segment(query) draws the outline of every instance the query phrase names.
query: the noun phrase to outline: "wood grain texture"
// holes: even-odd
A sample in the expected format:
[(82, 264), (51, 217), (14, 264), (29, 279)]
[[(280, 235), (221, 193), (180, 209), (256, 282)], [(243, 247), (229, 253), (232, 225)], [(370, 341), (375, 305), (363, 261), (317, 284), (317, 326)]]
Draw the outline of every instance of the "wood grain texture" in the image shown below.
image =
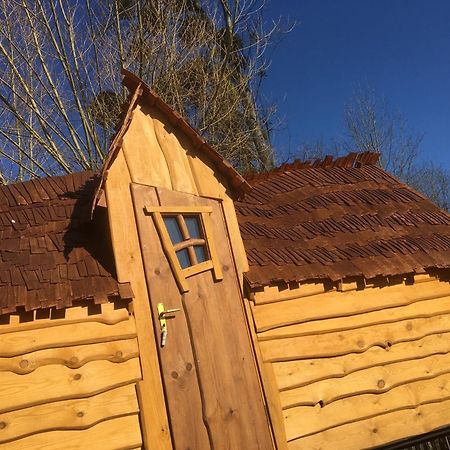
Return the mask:
[(429, 335), (417, 341), (398, 343), (389, 348), (373, 347), (362, 353), (352, 354), (331, 358), (309, 359), (304, 360), (273, 363), (273, 367), (279, 389), (284, 390), (309, 384), (321, 380), (339, 378), (357, 371), (380, 365), (423, 358), (435, 354), (444, 354), (450, 352), (450, 333)]
[(417, 318), (426, 318), (441, 314), (450, 313), (450, 296), (446, 296), (441, 298), (419, 301), (410, 305), (391, 308), (350, 316), (333, 318), (322, 320), (314, 321), (277, 328), (263, 332), (258, 334), (258, 339), (262, 341), (276, 338), (291, 337), (325, 333), (353, 329), (373, 325), (396, 322), (398, 321)]
[(116, 389), (112, 389), (88, 398), (61, 401), (48, 403), (7, 413), (0, 414), (0, 421), (6, 425), (0, 430), (0, 444), (22, 438), (31, 435), (48, 431), (86, 429), (91, 427), (100, 422), (117, 417), (139, 413), (136, 391), (133, 383)]
[(19, 375), (8, 372), (0, 372), (0, 384), (2, 388), (0, 392), (0, 412), (6, 412), (50, 402), (93, 395), (120, 386), (136, 382), (141, 379), (140, 367), (138, 357), (119, 364), (112, 363), (108, 361), (93, 361), (77, 369), (72, 369), (62, 366), (44, 366), (27, 375)]
[(423, 405), (413, 409), (408, 409), (385, 414), (373, 418), (352, 423), (327, 430), (323, 432), (289, 442), (288, 446), (289, 450), (332, 450), (336, 449), (357, 450), (364, 448), (370, 448), (384, 444), (391, 443), (405, 438), (423, 434), (448, 425), (448, 420), (450, 408), (450, 399), (442, 402)]
[(136, 337), (136, 326), (132, 316), (129, 320), (123, 321), (113, 325), (108, 325), (97, 322), (84, 322), (39, 329), (35, 329), (24, 331), (20, 331), (4, 334), (0, 340), (0, 357), (10, 357), (45, 349), (63, 347), (67, 346), (112, 341), (120, 339), (128, 339)]
[[(258, 332), (278, 327), (315, 320), (337, 317), (342, 317), (399, 306), (405, 306), (423, 300), (438, 298), (450, 295), (450, 286), (448, 282), (435, 281), (418, 285), (397, 285), (388, 287), (357, 291), (341, 292), (331, 292), (301, 299), (287, 300), (281, 303), (266, 304), (255, 307), (254, 312), (254, 317)], [(316, 307), (319, 302), (321, 307)]]
[(128, 339), (115, 341), (57, 348), (52, 348), (24, 354), (19, 356), (4, 358), (0, 357), (0, 372), (9, 371), (18, 374), (26, 374), (32, 372), (40, 367), (48, 365), (64, 365), (70, 368), (78, 368), (89, 362), (97, 360), (105, 360), (117, 363), (123, 362), (129, 359), (139, 357), (139, 352), (137, 339)]
[(386, 365), (373, 367), (369, 369), (358, 371), (341, 378), (333, 379), (332, 383), (328, 380), (324, 380), (301, 387), (281, 392), (280, 397), (282, 407), (286, 408), (298, 405), (315, 405), (319, 403), (326, 405), (341, 398), (369, 393), (376, 393), (387, 392), (394, 387), (410, 383), (419, 380), (428, 380), (442, 374), (450, 373), (450, 353), (440, 355), (434, 355), (418, 360), (405, 361)]
[(62, 450), (83, 450), (87, 449), (104, 450), (126, 450), (134, 448), (139, 448), (142, 442), (139, 424), (139, 418), (137, 414), (113, 419), (102, 422), (86, 430), (54, 431), (42, 433), (34, 435), (2, 445), (5, 450)]
[(291, 440), (311, 434), (319, 433), (329, 429), (391, 412), (407, 409), (413, 409), (421, 405), (440, 402), (450, 400), (450, 374), (446, 373), (431, 380), (423, 380), (396, 387), (389, 392), (381, 394), (366, 394), (339, 400), (329, 405), (312, 407), (295, 407), (284, 411), (287, 439)]
[(135, 296), (133, 307), (137, 330), (143, 379), (137, 386), (138, 390), (143, 437), (145, 444), (157, 450), (168, 450), (172, 448), (156, 345), (154, 336), (152, 319), (139, 242), (130, 190), (131, 180), (123, 153), (120, 150), (109, 171), (105, 186), (108, 208), (108, 215), (116, 270), (119, 282), (130, 282)]
[(284, 361), (288, 360), (337, 356), (352, 353), (361, 353), (376, 345), (386, 348), (396, 343), (417, 340), (429, 335), (443, 333), (450, 331), (450, 313), (429, 318), (415, 319), (393, 323), (378, 325), (340, 332), (329, 333), (311, 336), (306, 336), (265, 341), (260, 343), (262, 354), (265, 361)]

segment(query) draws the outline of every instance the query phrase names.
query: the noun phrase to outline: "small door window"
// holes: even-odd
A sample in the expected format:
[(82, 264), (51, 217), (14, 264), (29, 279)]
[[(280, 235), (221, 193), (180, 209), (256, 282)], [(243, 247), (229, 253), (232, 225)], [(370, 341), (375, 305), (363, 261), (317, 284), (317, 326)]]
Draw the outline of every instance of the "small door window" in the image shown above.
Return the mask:
[(187, 278), (199, 273), (209, 270), (213, 271), (215, 280), (222, 280), (223, 276), (215, 246), (212, 225), (210, 219), (212, 208), (204, 206), (190, 207), (146, 206), (145, 211), (152, 215), (164, 250), (181, 291), (186, 293), (189, 289)]
[(163, 214), (163, 219), (175, 251), (178, 260), (182, 269), (188, 268), (204, 262), (210, 259), (208, 253), (205, 235), (202, 224), (200, 214), (196, 215), (187, 215), (181, 214), (173, 215)]

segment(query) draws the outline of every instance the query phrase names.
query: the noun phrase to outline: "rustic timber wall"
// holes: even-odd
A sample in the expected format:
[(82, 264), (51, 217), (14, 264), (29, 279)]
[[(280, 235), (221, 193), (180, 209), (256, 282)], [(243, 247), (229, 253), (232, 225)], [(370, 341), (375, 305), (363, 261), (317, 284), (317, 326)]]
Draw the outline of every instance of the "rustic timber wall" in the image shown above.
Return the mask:
[(100, 450), (140, 448), (142, 442), (139, 424), (138, 405), (135, 384), (141, 377), (135, 321), (126, 308), (108, 303), (101, 305), (86, 305), (58, 311), (48, 310), (2, 316), (0, 326), (0, 448), (7, 450), (40, 449), (44, 450), (92, 448)]
[(348, 450), (372, 447), (430, 431), (448, 424), (450, 401), (450, 284), (425, 275), (417, 276), (413, 285), (400, 284), (381, 288), (367, 286), (364, 290), (356, 290), (356, 285), (343, 285), (344, 292), (324, 292), (322, 284), (301, 285), (296, 289), (280, 291), (277, 287), (266, 287), (264, 291), (254, 293), (251, 312), (255, 326), (255, 338), (258, 342), (260, 363), (272, 421), (280, 448), (318, 450), (344, 448)]

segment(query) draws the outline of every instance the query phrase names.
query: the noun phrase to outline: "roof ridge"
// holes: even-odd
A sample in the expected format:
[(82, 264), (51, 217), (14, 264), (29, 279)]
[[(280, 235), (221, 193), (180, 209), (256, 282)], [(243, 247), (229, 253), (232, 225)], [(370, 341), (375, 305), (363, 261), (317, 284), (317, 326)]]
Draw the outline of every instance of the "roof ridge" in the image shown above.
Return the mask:
[(348, 168), (353, 168), (360, 167), (364, 165), (374, 165), (378, 163), (380, 156), (380, 152), (366, 151), (364, 152), (351, 152), (344, 156), (333, 157), (332, 155), (327, 155), (322, 158), (318, 158), (314, 160), (310, 160), (302, 161), (297, 159), (291, 163), (285, 163), (278, 167), (266, 172), (248, 172), (243, 175), (246, 180), (250, 182), (258, 182), (263, 181), (275, 175), (291, 170), (319, 168), (326, 169), (337, 167)]

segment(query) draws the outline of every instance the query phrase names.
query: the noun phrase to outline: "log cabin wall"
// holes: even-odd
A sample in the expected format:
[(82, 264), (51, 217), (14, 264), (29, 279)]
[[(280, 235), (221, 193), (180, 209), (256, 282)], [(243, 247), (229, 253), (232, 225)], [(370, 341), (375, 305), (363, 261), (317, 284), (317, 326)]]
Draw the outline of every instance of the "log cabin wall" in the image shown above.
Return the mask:
[(113, 448), (137, 449), (141, 447), (142, 440), (139, 422), (136, 383), (141, 377), (135, 321), (124, 304), (105, 303), (101, 305), (87, 304), (61, 310), (51, 309), (9, 314), (0, 318), (0, 448), (10, 450), (43, 449), (41, 450), (90, 448), (109, 450)]
[(430, 275), (416, 276), (413, 284), (399, 284), (382, 287), (368, 286), (358, 291), (356, 283), (342, 284), (340, 292), (336, 289), (325, 291), (323, 283), (302, 284), (296, 288), (280, 290), (277, 286), (267, 287), (252, 294), (251, 311), (266, 392), (277, 437), (279, 448), (318, 450), (344, 448), (349, 450), (373, 447), (429, 432), (447, 425), (450, 400), (450, 284)]

